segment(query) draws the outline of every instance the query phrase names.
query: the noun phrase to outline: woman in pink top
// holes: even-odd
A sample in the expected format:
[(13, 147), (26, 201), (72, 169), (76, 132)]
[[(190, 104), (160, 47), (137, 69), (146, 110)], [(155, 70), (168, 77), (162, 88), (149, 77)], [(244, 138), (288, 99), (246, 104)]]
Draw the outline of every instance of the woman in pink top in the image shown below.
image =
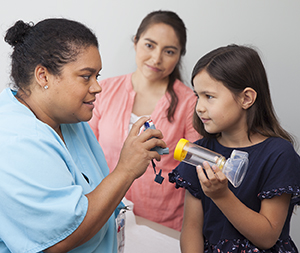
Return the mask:
[[(178, 162), (173, 159), (173, 153), (179, 138), (185, 138), (191, 141), (199, 140), (199, 134), (193, 129), (192, 122), (193, 109), (197, 100), (192, 90), (181, 82), (180, 68), (181, 58), (186, 52), (186, 29), (183, 22), (176, 13), (169, 11), (154, 11), (146, 16), (140, 25), (134, 38), (134, 45), (136, 53), (136, 60), (137, 68), (134, 73), (106, 79), (100, 82), (102, 90), (95, 104), (94, 115), (89, 123), (93, 130), (104, 151), (110, 170), (116, 167), (121, 149), (132, 124), (141, 116), (150, 115), (157, 129), (161, 130), (169, 149), (169, 155), (163, 155), (161, 161), (156, 163), (156, 172), (162, 170), (162, 177), (167, 178), (169, 172), (177, 166)], [(173, 186), (166, 179), (160, 184), (154, 183), (155, 175), (151, 164), (145, 174), (133, 183), (125, 197), (134, 203), (134, 214), (148, 219), (179, 231), (181, 230), (183, 214), (184, 190), (175, 191)]]

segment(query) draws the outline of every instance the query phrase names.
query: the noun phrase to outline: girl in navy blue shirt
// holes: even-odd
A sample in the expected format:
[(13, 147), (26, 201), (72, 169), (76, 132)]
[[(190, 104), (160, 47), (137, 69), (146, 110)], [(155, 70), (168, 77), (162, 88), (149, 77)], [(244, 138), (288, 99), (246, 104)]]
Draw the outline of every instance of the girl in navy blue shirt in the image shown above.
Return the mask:
[(231, 45), (213, 50), (201, 58), (195, 66), (192, 75), (192, 83), (195, 93), (198, 98), (194, 118), (194, 127), (204, 138), (195, 143), (219, 153), (228, 158), (234, 149), (244, 151), (249, 154), (249, 166), (244, 179), (240, 186), (236, 188), (231, 185), (220, 169), (215, 165), (211, 167), (206, 162), (196, 167), (182, 163), (168, 175), (170, 182), (176, 183), (176, 187), (182, 187), (186, 188), (184, 219), (181, 235), (180, 242), (182, 252), (299, 252), (289, 235), (290, 222), (294, 207), (300, 203), (300, 158), (293, 148), (293, 138), (280, 125), (276, 117), (271, 100), (266, 72), (258, 54), (253, 48), (243, 46)]

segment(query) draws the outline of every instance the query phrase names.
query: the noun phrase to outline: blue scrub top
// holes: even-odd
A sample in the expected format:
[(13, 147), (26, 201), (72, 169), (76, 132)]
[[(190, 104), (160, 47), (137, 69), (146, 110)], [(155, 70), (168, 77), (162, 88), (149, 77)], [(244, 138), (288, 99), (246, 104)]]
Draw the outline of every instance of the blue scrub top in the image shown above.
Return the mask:
[[(61, 125), (65, 144), (53, 129), (36, 118), (34, 114), (14, 97), (15, 92), (7, 88), (0, 95), (0, 192), (0, 253), (13, 252), (41, 252), (45, 249), (56, 244), (74, 232), (84, 219), (88, 206), (88, 200), (84, 195), (90, 192), (108, 175), (109, 171), (103, 152), (87, 122)], [(117, 252), (117, 245), (115, 219), (114, 213), (100, 231), (88, 242), (70, 252)]]

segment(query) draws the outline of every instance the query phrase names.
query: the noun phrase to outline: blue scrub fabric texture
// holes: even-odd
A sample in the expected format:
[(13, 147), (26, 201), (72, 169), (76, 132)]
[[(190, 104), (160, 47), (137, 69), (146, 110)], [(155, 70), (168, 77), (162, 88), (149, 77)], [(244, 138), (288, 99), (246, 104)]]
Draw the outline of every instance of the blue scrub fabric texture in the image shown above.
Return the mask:
[[(14, 97), (16, 92), (8, 88), (0, 94), (0, 200), (0, 253), (17, 252), (23, 253), (40, 252), (64, 239), (76, 230), (83, 220), (86, 214), (88, 206), (88, 200), (85, 195), (97, 187), (104, 177), (108, 175), (109, 171), (103, 152), (87, 122), (60, 125), (65, 142), (65, 144), (53, 129), (36, 118), (34, 114)], [(115, 218), (115, 213), (110, 218), (100, 231), (91, 240), (71, 251), (72, 253), (81, 252), (117, 252), (117, 244)]]
[[(249, 158), (249, 165), (244, 179), (239, 187), (235, 188), (229, 183), (229, 187), (238, 199), (254, 211), (259, 212), (262, 200), (271, 198), (286, 193), (291, 194), (291, 200), (287, 217), (281, 234), (275, 246), (268, 250), (261, 250), (257, 248), (242, 235), (227, 219), (210, 198), (206, 196), (202, 190), (197, 174), (195, 166), (190, 165), (182, 162), (169, 174), (169, 181), (175, 184), (175, 188), (184, 187), (195, 197), (201, 200), (203, 208), (204, 214), (203, 234), (205, 238), (205, 252), (298, 252), (296, 247), (289, 234), (290, 230), (290, 223), (295, 205), (300, 205), (300, 158), (290, 143), (282, 138), (270, 137), (261, 143), (248, 147), (235, 149), (248, 152)], [(228, 159), (234, 149), (223, 146), (215, 139), (210, 139), (204, 138), (195, 142), (198, 145), (221, 154)]]

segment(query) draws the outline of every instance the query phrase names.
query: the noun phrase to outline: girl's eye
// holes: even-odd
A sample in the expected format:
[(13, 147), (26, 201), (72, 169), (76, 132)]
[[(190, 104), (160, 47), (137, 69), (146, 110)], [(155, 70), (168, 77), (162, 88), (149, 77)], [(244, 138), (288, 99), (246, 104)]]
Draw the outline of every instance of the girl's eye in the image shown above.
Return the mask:
[(206, 96), (208, 99), (212, 99), (214, 97), (210, 95), (206, 95)]
[(152, 48), (152, 45), (148, 43), (144, 44), (147, 46), (145, 47)]
[(194, 95), (199, 99), (199, 95), (194, 91)]

